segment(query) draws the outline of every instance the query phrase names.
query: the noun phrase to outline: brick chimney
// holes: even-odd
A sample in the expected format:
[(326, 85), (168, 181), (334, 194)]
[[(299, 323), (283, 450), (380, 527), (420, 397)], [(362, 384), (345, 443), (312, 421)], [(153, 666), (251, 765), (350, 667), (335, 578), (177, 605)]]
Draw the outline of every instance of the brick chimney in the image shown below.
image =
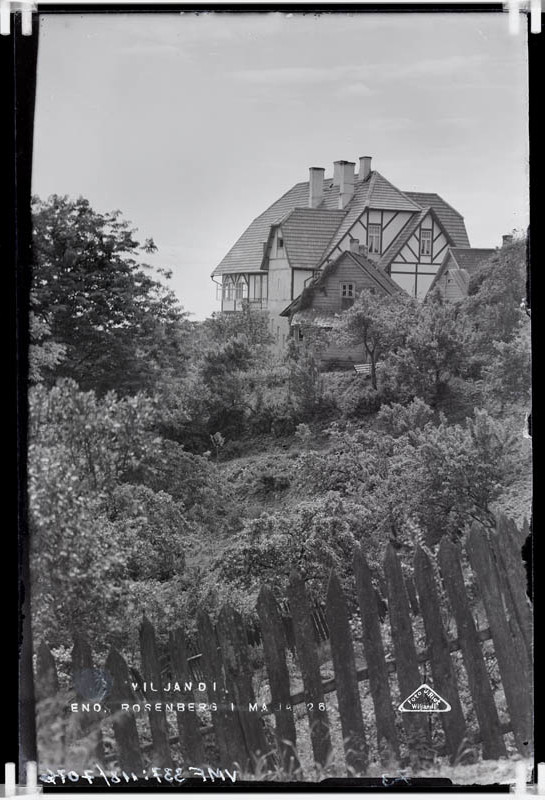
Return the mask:
[(341, 161), (339, 162), (335, 162), (335, 166), (339, 163), (340, 170), (339, 193), (339, 209), (344, 209), (348, 204), (352, 198), (354, 193), (354, 176), (355, 162)]
[(509, 244), (512, 244), (513, 240), (513, 235), (503, 235), (502, 238), (502, 246), (505, 246)]
[(371, 163), (372, 157), (369, 156), (359, 157), (360, 166), (359, 169), (359, 173), (358, 177), (360, 181), (366, 180), (369, 176), (371, 172)]
[(325, 170), (324, 168), (312, 167), (309, 170), (309, 208), (317, 208), (323, 200), (323, 186)]
[(359, 254), (360, 250), (360, 244), (359, 239), (350, 237), (350, 252), (354, 253)]

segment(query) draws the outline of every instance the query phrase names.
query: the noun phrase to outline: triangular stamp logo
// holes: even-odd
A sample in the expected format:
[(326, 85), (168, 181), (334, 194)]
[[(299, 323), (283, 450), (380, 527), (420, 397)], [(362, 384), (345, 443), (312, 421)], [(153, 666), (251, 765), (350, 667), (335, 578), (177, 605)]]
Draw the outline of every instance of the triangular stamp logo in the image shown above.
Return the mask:
[(424, 683), (417, 689), (405, 700), (401, 704), (398, 709), (401, 712), (445, 712), (452, 710), (450, 704), (439, 695), (428, 685)]

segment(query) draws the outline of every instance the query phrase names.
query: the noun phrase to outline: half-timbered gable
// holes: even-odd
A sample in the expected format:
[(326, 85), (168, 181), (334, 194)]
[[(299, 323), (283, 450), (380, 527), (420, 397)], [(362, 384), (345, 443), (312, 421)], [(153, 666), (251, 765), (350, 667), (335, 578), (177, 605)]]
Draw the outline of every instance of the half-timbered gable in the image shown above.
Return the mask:
[(442, 262), (448, 247), (453, 240), (439, 220), (433, 209), (427, 208), (411, 219), (410, 224), (406, 227), (392, 244), (379, 263), (406, 292), (414, 297), (423, 298), (427, 292)]
[(470, 247), (462, 216), (437, 194), (401, 191), (377, 171), (371, 169), (371, 157), (360, 157), (359, 172), (355, 172), (355, 162), (339, 161), (334, 163), (333, 177), (325, 178), (324, 168), (310, 167), (308, 181), (297, 184), (255, 219), (211, 274), (217, 285), (222, 311), (237, 311), (246, 303), (269, 310), (272, 334), (280, 350), (290, 330), (282, 310), (302, 293), (316, 274), (322, 272), (343, 253), (360, 251), (400, 287), (413, 296), (423, 298), (437, 273), (448, 247)]

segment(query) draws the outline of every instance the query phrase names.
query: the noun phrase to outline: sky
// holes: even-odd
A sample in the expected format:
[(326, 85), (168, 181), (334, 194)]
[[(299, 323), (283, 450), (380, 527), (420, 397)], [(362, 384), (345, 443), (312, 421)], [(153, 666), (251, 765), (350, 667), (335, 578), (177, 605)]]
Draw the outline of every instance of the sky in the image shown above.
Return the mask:
[(527, 38), (524, 23), (517, 36), (509, 33), (506, 13), (307, 13), (174, 13), (162, 14), (48, 14), (41, 16), (32, 190), (42, 197), (54, 194), (86, 197), (98, 212), (120, 209), (142, 238), (153, 237), (158, 248), (153, 264), (172, 270), (171, 286), (193, 319), (201, 319), (219, 308), (210, 274), (250, 222), (297, 182), (307, 180), (309, 166), (323, 166), (330, 177), (333, 161), (372, 155), (372, 166), (401, 190), (436, 192), (463, 214), (472, 247), (496, 247), (504, 234), (528, 225), (528, 127)]

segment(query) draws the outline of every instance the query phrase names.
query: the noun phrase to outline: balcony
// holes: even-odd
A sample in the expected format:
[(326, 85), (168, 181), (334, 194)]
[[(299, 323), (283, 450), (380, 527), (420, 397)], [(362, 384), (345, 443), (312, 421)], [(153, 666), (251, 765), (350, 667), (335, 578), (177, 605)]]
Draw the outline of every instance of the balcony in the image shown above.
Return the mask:
[(267, 307), (267, 299), (254, 299), (248, 300), (247, 298), (241, 299), (230, 299), (224, 298), (222, 301), (222, 312), (232, 312), (241, 311), (244, 307), (248, 305), (252, 308), (258, 310), (265, 310)]

